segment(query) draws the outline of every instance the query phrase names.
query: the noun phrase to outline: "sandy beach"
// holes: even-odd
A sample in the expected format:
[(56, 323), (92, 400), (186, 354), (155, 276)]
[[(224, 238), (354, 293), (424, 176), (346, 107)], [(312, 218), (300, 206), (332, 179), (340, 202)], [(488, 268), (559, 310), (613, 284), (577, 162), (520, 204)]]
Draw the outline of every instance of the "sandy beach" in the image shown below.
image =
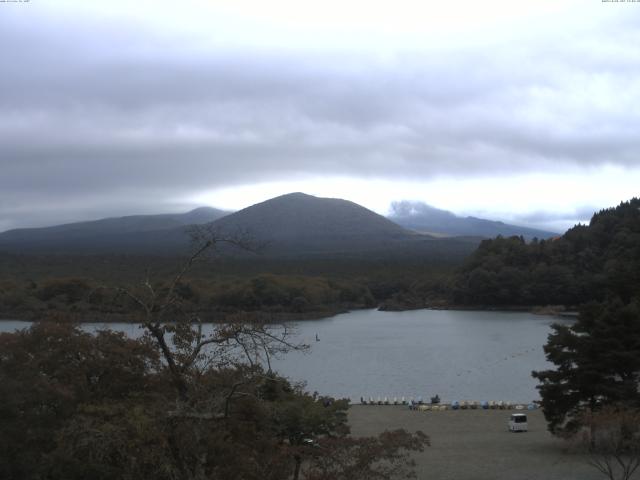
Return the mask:
[(453, 410), (433, 412), (410, 411), (407, 406), (371, 406), (355, 405), (350, 408), (349, 419), (353, 434), (359, 436), (374, 435), (386, 430), (402, 428), (412, 431), (421, 430), (431, 437), (431, 446), (416, 456), (418, 478), (434, 480), (501, 480), (511, 479), (562, 480), (567, 479), (598, 480), (604, 477), (587, 463), (587, 457), (580, 454), (568, 452), (568, 444), (564, 441), (554, 438), (547, 430), (541, 410), (527, 411), (529, 431), (525, 433), (511, 433), (506, 429), (510, 414), (516, 412), (505, 410)]

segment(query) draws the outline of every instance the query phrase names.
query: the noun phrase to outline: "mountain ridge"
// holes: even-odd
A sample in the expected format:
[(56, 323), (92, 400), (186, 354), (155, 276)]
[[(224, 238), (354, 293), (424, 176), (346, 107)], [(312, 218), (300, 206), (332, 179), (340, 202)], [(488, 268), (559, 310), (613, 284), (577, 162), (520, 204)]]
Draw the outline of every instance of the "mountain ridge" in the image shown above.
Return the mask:
[(492, 238), (499, 235), (507, 237), (512, 236), (522, 236), (529, 241), (534, 238), (545, 239), (555, 237), (559, 233), (510, 224), (500, 221), (489, 220), (473, 216), (461, 217), (449, 211), (436, 208), (422, 202), (404, 201), (392, 203), (392, 212), (386, 217), (406, 228), (420, 232), (426, 232), (458, 236), (462, 235), (477, 236)]
[(162, 236), (173, 230), (183, 230), (191, 225), (209, 223), (229, 213), (224, 211), (210, 207), (199, 207), (188, 212), (175, 214), (135, 215), (115, 217), (43, 227), (13, 229), (0, 233), (0, 250), (25, 253), (73, 253), (77, 252), (86, 253), (95, 250), (101, 253), (108, 249), (109, 243), (122, 243), (123, 239), (130, 238), (130, 242), (136, 243), (133, 237), (148, 238), (157, 235)]
[[(302, 256), (358, 258), (391, 258), (401, 256), (460, 258), (470, 253), (481, 239), (469, 238), (441, 240), (405, 229), (386, 218), (353, 202), (341, 199), (321, 198), (297, 192), (270, 199), (207, 223), (207, 229), (222, 238), (233, 238), (238, 235), (265, 247), (261, 251), (265, 256), (294, 258)], [(0, 250), (9, 253), (70, 254), (120, 254), (183, 255), (189, 250), (191, 242), (190, 233), (191, 227), (187, 225), (169, 228), (165, 217), (152, 217), (151, 225), (141, 228), (134, 226), (137, 220), (150, 218), (133, 216), (37, 229), (13, 230), (0, 235)], [(242, 256), (247, 253), (222, 247), (225, 253)], [(133, 222), (131, 229), (120, 231), (117, 227), (124, 222)], [(167, 228), (156, 229), (159, 225)]]
[(111, 217), (106, 217), (94, 220), (80, 221), (41, 227), (26, 227), (11, 229), (0, 233), (1, 235), (18, 232), (35, 231), (70, 231), (95, 227), (102, 230), (120, 231), (124, 228), (128, 231), (160, 230), (185, 225), (208, 223), (231, 213), (227, 211), (205, 206), (196, 208), (184, 213), (148, 214), (150, 215), (139, 214)]
[[(331, 254), (366, 255), (375, 251), (384, 256), (392, 254), (417, 255), (437, 251), (446, 256), (448, 251), (470, 253), (481, 240), (480, 236), (461, 232), (461, 236), (442, 238), (430, 235), (410, 224), (400, 225), (394, 221), (353, 202), (337, 198), (324, 198), (295, 192), (273, 198), (232, 213), (206, 207), (201, 207), (182, 214), (135, 215), (72, 223), (47, 227), (10, 230), (0, 234), (0, 250), (9, 253), (99, 254), (110, 253), (155, 254), (171, 255), (182, 254), (189, 250), (191, 226), (207, 224), (210, 230), (222, 237), (233, 237), (237, 235), (254, 239), (257, 244), (265, 245), (264, 252), (273, 255), (322, 255)], [(434, 209), (444, 225), (459, 219), (450, 212)], [(434, 227), (435, 232), (442, 230)]]

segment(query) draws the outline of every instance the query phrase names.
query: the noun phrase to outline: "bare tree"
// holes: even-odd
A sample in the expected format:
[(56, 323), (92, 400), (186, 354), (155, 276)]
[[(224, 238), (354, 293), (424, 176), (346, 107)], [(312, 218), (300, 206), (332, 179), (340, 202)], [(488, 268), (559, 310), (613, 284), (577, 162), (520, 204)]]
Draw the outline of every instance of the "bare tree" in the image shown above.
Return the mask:
[[(173, 277), (166, 283), (155, 283), (149, 275), (137, 286), (116, 288), (117, 293), (129, 299), (136, 308), (138, 318), (147, 338), (156, 345), (177, 394), (174, 408), (167, 410), (167, 443), (176, 467), (182, 478), (204, 479), (211, 453), (205, 446), (212, 430), (211, 422), (227, 421), (230, 417), (232, 401), (238, 399), (256, 396), (256, 380), (275, 378), (271, 373), (271, 357), (292, 350), (305, 350), (309, 346), (292, 342), (292, 329), (285, 324), (277, 325), (268, 324), (260, 316), (236, 315), (216, 324), (205, 324), (200, 315), (187, 305), (183, 294), (184, 282), (196, 263), (204, 261), (225, 246), (255, 252), (256, 247), (246, 234), (227, 236), (206, 226), (193, 228), (191, 233), (193, 248)], [(184, 437), (180, 430), (190, 421), (191, 448), (184, 445)]]
[(584, 428), (577, 435), (577, 439), (580, 445), (588, 454), (588, 463), (611, 480), (630, 480), (640, 466), (640, 411), (616, 406), (609, 406), (600, 410), (587, 412), (583, 418)]
[[(190, 231), (193, 246), (191, 252), (167, 285), (154, 284), (148, 274), (142, 283), (131, 288), (118, 287), (116, 292), (128, 298), (137, 306), (141, 325), (156, 344), (169, 371), (181, 400), (187, 400), (194, 376), (211, 367), (222, 368), (228, 366), (247, 365), (254, 366), (266, 364), (266, 370), (271, 372), (271, 357), (292, 350), (306, 350), (309, 346), (292, 342), (292, 329), (285, 324), (273, 325), (258, 316), (238, 315), (228, 317), (224, 322), (208, 325), (207, 332), (203, 327), (203, 321), (199, 314), (184, 307), (184, 300), (180, 292), (183, 282), (196, 263), (203, 261), (219, 252), (220, 247), (227, 246), (255, 253), (261, 247), (254, 244), (245, 232), (229, 235), (222, 234), (208, 226), (194, 226)], [(238, 385), (234, 385), (225, 397), (227, 405), (231, 395), (239, 394)]]

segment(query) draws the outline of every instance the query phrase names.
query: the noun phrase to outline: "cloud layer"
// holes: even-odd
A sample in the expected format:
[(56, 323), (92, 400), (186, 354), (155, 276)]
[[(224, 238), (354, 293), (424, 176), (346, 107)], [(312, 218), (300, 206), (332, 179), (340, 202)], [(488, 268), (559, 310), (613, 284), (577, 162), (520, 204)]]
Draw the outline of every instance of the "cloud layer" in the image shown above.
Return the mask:
[(69, 1), (58, 8), (35, 1), (25, 8), (1, 6), (0, 37), (3, 70), (0, 98), (0, 227), (53, 223), (80, 217), (178, 208), (181, 200), (199, 192), (299, 178), (383, 179), (394, 182), (430, 182), (438, 179), (501, 178), (538, 173), (568, 175), (614, 166), (633, 176), (640, 172), (640, 110), (631, 107), (640, 104), (640, 49), (640, 31), (632, 27), (640, 18), (640, 7), (616, 12), (603, 3), (584, 11), (575, 6), (552, 17), (543, 15), (529, 26), (526, 20), (467, 31), (451, 40), (451, 31), (405, 38), (391, 32), (388, 45), (367, 39), (336, 47), (327, 31), (304, 46), (284, 34), (275, 45), (259, 34), (251, 38), (250, 25), (269, 26), (269, 21), (237, 20), (231, 29), (209, 9), (210, 23), (172, 24), (165, 8), (162, 17), (112, 16), (106, 18)]

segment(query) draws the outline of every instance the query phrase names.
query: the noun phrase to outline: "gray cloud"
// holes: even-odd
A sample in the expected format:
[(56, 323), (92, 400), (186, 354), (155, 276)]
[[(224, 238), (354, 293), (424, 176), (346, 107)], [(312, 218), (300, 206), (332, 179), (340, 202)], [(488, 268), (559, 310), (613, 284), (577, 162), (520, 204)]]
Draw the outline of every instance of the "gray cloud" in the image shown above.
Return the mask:
[(594, 213), (600, 210), (600, 208), (587, 206), (583, 206), (578, 208), (552, 212), (546, 211), (536, 211), (524, 214), (520, 214), (514, 215), (512, 220), (517, 224), (549, 229), (551, 231), (563, 232), (567, 229), (578, 224), (588, 225)]
[[(5, 227), (29, 223), (53, 223), (53, 216), (33, 214), (40, 209), (91, 214), (120, 212), (126, 203), (130, 211), (154, 210), (160, 202), (194, 191), (284, 178), (293, 174), (328, 175), (426, 180), (443, 175), (464, 176), (559, 171), (570, 168), (615, 165), (631, 168), (640, 166), (640, 113), (629, 110), (629, 105), (640, 104), (640, 61), (631, 48), (616, 48), (617, 41), (640, 41), (629, 20), (622, 17), (581, 39), (524, 38), (522, 43), (466, 48), (444, 48), (397, 52), (383, 60), (373, 53), (215, 48), (198, 45), (193, 38), (159, 34), (130, 23), (115, 23), (87, 17), (65, 19), (35, 12), (31, 15), (0, 15), (0, 43), (6, 46), (0, 53), (3, 70), (0, 92), (0, 216)], [(620, 27), (616, 39), (607, 34), (614, 27)]]
[(573, 220), (577, 219), (582, 222), (589, 222), (594, 213), (601, 209), (594, 207), (584, 206), (576, 209), (560, 212), (555, 212), (537, 211), (525, 214), (518, 215), (515, 217), (518, 221), (526, 223), (539, 223), (556, 221)]

